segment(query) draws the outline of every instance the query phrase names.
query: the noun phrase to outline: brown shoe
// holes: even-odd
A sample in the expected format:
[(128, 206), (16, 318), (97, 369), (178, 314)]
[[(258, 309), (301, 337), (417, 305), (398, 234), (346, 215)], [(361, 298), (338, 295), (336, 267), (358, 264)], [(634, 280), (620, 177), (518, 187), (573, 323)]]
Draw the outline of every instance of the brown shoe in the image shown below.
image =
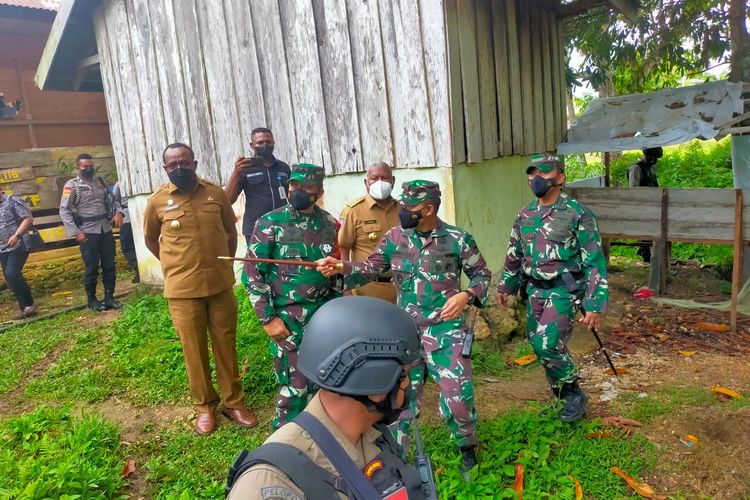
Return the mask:
[(215, 431), (216, 427), (216, 419), (215, 414), (212, 410), (211, 412), (197, 412), (195, 427), (196, 432), (201, 435), (207, 435), (211, 434)]
[(224, 408), (223, 413), (226, 417), (242, 427), (250, 428), (256, 426), (259, 422), (257, 417), (249, 408)]

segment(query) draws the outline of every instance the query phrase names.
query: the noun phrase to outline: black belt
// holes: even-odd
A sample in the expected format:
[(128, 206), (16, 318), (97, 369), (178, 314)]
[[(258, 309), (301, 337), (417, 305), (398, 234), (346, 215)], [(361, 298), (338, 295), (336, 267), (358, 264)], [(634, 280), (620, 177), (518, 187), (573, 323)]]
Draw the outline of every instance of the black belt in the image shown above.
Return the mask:
[(375, 279), (374, 282), (381, 283), (390, 283), (392, 282), (392, 278), (388, 277), (379, 277)]
[(101, 214), (103, 215), (89, 216), (78, 216), (82, 222), (93, 222), (101, 220), (107, 220), (108, 218), (106, 214)]
[(562, 287), (566, 288), (569, 292), (577, 291), (580, 287), (579, 280), (584, 277), (584, 273), (579, 271), (579, 272), (566, 273), (551, 280), (538, 280), (533, 278), (529, 278), (529, 281), (532, 286), (536, 288), (547, 290), (554, 288)]

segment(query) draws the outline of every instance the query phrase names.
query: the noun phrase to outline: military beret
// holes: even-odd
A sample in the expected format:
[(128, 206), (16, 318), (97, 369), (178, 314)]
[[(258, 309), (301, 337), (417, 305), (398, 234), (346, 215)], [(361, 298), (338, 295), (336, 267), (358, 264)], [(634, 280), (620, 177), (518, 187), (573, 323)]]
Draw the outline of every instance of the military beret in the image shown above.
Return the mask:
[(547, 173), (551, 172), (556, 169), (558, 169), (562, 172), (564, 172), (564, 163), (561, 157), (556, 155), (546, 155), (537, 155), (533, 156), (526, 170), (526, 175), (530, 174), (533, 169), (537, 169), (542, 172)]
[(303, 184), (321, 186), (323, 185), (323, 180), (325, 176), (325, 172), (324, 168), (313, 164), (301, 163), (292, 165), (290, 179), (289, 177), (290, 182), (295, 181)]
[(406, 182), (401, 185), (403, 191), (400, 198), (400, 204), (408, 208), (413, 207), (429, 199), (439, 199), (441, 195), (439, 184), (433, 181), (419, 180), (415, 180)]

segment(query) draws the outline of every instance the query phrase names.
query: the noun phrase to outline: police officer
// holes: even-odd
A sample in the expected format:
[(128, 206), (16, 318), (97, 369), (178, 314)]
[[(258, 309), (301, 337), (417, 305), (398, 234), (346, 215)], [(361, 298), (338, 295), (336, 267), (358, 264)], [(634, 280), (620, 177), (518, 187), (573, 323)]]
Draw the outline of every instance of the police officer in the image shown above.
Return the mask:
[(119, 236), (121, 249), (123, 255), (126, 259), (128, 263), (128, 267), (136, 274), (131, 283), (139, 283), (140, 279), (137, 258), (133, 236), (131, 220), (129, 214), (127, 197), (122, 195), (119, 180), (115, 185), (113, 191), (114, 199), (122, 214), (123, 218)]
[[(78, 176), (66, 182), (64, 186), (60, 204), (60, 217), (68, 235), (76, 240), (79, 245), (85, 268), (83, 283), (87, 295), (88, 307), (92, 310), (99, 312), (108, 309), (118, 309), (122, 306), (114, 297), (116, 278), (115, 251), (115, 242), (112, 232), (112, 226), (120, 227), (123, 221), (123, 214), (115, 202), (102, 177), (95, 178), (95, 168), (91, 154), (82, 153), (75, 159)], [(105, 293), (103, 303), (97, 299), (96, 292), (100, 261), (102, 270), (102, 280)]]
[[(277, 431), (260, 447), (250, 454), (243, 452), (230, 471), (227, 487), (229, 500), (258, 499), (340, 499), (356, 498), (351, 492), (355, 481), (365, 482), (359, 491), (371, 491), (369, 498), (424, 499), (417, 470), (403, 462), (401, 449), (392, 438), (386, 425), (395, 420), (403, 408), (409, 388), (408, 366), (419, 357), (418, 330), (410, 316), (394, 305), (372, 297), (341, 297), (322, 306), (308, 324), (300, 349), (299, 369), (320, 388), (300, 417)], [(344, 452), (339, 459), (328, 458), (330, 446)], [(309, 424), (308, 420), (318, 421), (324, 428), (324, 433)], [(350, 476), (342, 471), (341, 462), (352, 467)], [(362, 318), (378, 318), (378, 321), (361, 321)]]
[(218, 383), (224, 406), (222, 413), (241, 427), (252, 427), (258, 424), (258, 418), (245, 406), (236, 355), (237, 301), (233, 291), (235, 279), (231, 264), (217, 257), (235, 255), (237, 240), (234, 213), (226, 195), (220, 187), (196, 176), (197, 162), (190, 146), (180, 143), (168, 145), (163, 154), (164, 168), (170, 181), (158, 188), (148, 200), (144, 215), (144, 236), (146, 247), (160, 260), (164, 276), (164, 296), (168, 299), (171, 318), (182, 345), (190, 389), (194, 399), (197, 414), (195, 429), (201, 435), (211, 434), (216, 428), (216, 409), (220, 401), (212, 382), (208, 353), (207, 329), (210, 336)]
[[(367, 191), (365, 195), (348, 203), (341, 213), (342, 228), (338, 235), (343, 259), (362, 261), (374, 252), (379, 242), (387, 231), (399, 224), (399, 207), (391, 195), (395, 180), (390, 166), (382, 161), (368, 167), (364, 184)], [(396, 303), (396, 289), (392, 282), (392, 271), (378, 277), (371, 283), (352, 290), (353, 295), (372, 296)]]
[(271, 129), (260, 127), (252, 130), (250, 138), (251, 146), (255, 154), (253, 158), (238, 157), (235, 163), (235, 167), (227, 183), (225, 190), (232, 204), (236, 201), (240, 193), (244, 191), (245, 195), (245, 206), (243, 220), (243, 234), (248, 245), (257, 219), (263, 215), (287, 204), (288, 189), (290, 170), (289, 165), (277, 159), (273, 154), (275, 142)]
[(533, 158), (526, 171), (531, 189), (537, 199), (521, 210), (513, 225), (498, 291), (497, 301), (502, 307), (506, 307), (510, 296), (522, 289), (528, 294), (528, 339), (544, 369), (554, 395), (566, 401), (559, 415), (562, 421), (573, 422), (581, 418), (584, 412), (587, 398), (578, 383), (579, 375), (567, 347), (572, 331), (575, 317), (582, 305), (585, 316), (580, 320), (592, 330), (599, 327), (601, 313), (606, 312), (608, 296), (606, 265), (596, 221), (591, 211), (562, 190), (565, 181), (564, 164), (558, 156), (543, 155)]
[[(484, 307), (491, 277), (491, 273), (472, 236), (462, 229), (446, 224), (437, 215), (440, 204), (440, 191), (438, 183), (422, 180), (415, 180), (402, 184), (403, 192), (400, 199), (400, 225), (387, 232), (374, 253), (361, 263), (344, 261), (341, 267), (335, 259), (324, 259), (319, 262), (321, 272), (330, 276), (343, 270), (345, 288), (354, 287), (367, 282), (392, 268), (398, 292), (398, 304), (414, 318), (420, 330), (423, 360), (409, 372), (416, 398), (420, 400), (426, 370), (438, 386), (440, 393), (440, 410), (462, 454), (464, 473), (476, 465), (477, 421), (474, 399), (471, 358), (462, 354), (469, 330), (464, 317), (464, 310), (467, 305)], [(399, 435), (403, 447), (407, 449), (410, 424), (407, 412), (399, 422)], [(469, 279), (468, 286), (462, 290), (460, 280), (462, 270)]]
[[(274, 360), (275, 375), (280, 388), (273, 425), (276, 430), (304, 409), (308, 398), (308, 380), (297, 368), (297, 349), (302, 339), (304, 327), (317, 309), (336, 295), (330, 280), (313, 268), (262, 263), (247, 263), (244, 269), (243, 282), (255, 311), (270, 339), (270, 350)], [(310, 164), (298, 164), (293, 166), (290, 178), (290, 204), (262, 216), (257, 222), (249, 243), (248, 256), (256, 258), (293, 259), (311, 262), (337, 253), (337, 228), (335, 218), (315, 204), (323, 194), (324, 168)]]
[[(634, 164), (629, 167), (628, 172), (629, 187), (659, 187), (656, 171), (656, 165), (658, 161), (663, 155), (663, 150), (660, 146), (654, 148), (645, 148), (642, 150), (643, 156)], [(645, 263), (650, 263), (651, 257), (651, 242), (643, 242), (638, 249), (637, 253)]]

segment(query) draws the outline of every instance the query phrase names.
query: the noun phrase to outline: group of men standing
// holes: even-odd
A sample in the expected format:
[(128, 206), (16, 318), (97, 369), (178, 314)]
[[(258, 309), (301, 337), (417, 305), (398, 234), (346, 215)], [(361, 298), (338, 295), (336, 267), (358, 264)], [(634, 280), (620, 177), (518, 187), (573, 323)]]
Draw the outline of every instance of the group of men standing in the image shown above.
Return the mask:
[[(277, 430), (303, 412), (315, 388), (299, 366), (299, 351), (309, 322), (324, 304), (344, 294), (371, 296), (396, 304), (410, 316), (419, 330), (420, 354), (407, 368), (409, 383), (402, 412), (392, 429), (403, 447), (409, 449), (410, 407), (418, 407), (426, 375), (434, 380), (440, 392), (440, 410), (462, 455), (464, 472), (477, 465), (477, 424), (471, 362), (471, 329), (466, 316), (467, 306), (485, 307), (492, 275), (472, 235), (439, 219), (441, 193), (439, 184), (424, 180), (404, 181), (398, 201), (391, 196), (396, 180), (388, 164), (378, 162), (369, 167), (364, 182), (366, 194), (346, 205), (339, 222), (317, 204), (323, 195), (324, 168), (310, 164), (287, 165), (273, 156), (274, 139), (270, 129), (258, 128), (250, 135), (254, 156), (238, 158), (225, 191), (196, 175), (197, 161), (187, 144), (170, 144), (163, 153), (164, 167), (170, 180), (149, 198), (144, 217), (145, 245), (161, 262), (164, 273), (164, 293), (184, 352), (190, 386), (197, 409), (196, 431), (207, 435), (216, 428), (215, 410), (223, 400), (225, 416), (247, 428), (259, 421), (245, 405), (236, 358), (236, 299), (232, 291), (234, 277), (230, 263), (217, 258), (235, 254), (238, 239), (231, 204), (244, 191), (246, 208), (243, 228), (249, 261), (245, 263), (242, 280), (256, 314), (268, 335), (279, 392), (272, 426)], [(528, 338), (545, 371), (554, 395), (564, 401), (559, 418), (571, 422), (582, 418), (586, 402), (567, 344), (578, 311), (589, 328), (596, 328), (607, 304), (606, 267), (594, 215), (562, 189), (565, 179), (563, 160), (550, 154), (534, 159), (526, 170), (530, 187), (537, 199), (522, 210), (514, 222), (497, 294), (501, 307), (518, 292), (528, 296)], [(210, 336), (221, 397), (211, 384), (207, 331)], [(362, 316), (359, 321), (375, 325), (384, 318)]]

